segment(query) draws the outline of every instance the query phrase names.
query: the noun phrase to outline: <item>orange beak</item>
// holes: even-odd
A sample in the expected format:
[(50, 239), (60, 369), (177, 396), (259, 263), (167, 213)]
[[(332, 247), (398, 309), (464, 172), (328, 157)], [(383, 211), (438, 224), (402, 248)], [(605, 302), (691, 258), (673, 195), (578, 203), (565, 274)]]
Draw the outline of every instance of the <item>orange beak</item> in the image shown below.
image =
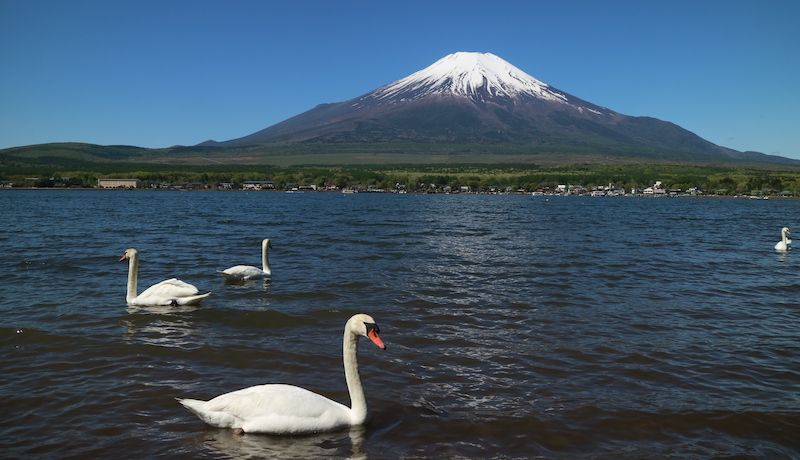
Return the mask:
[(119, 261), (121, 262), (125, 260), (126, 260), (126, 255), (124, 254), (120, 257)]
[(375, 330), (370, 330), (367, 334), (368, 338), (377, 346), (383, 350), (387, 349), (384, 343), (378, 334)]

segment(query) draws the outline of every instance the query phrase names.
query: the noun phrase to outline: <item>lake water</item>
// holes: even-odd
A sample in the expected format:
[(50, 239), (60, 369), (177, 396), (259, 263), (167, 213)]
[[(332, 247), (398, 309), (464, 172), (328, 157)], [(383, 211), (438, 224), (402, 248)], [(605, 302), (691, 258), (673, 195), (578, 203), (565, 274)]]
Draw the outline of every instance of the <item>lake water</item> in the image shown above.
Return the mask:
[[(255, 192), (2, 191), (0, 201), (0, 457), (17, 458), (501, 458), (704, 458), (711, 457), (798, 458), (800, 447), (800, 253), (779, 254), (773, 251), (782, 225), (800, 229), (800, 201), (673, 198), (592, 198), (464, 195), (302, 194)], [(341, 361), (341, 337), (345, 320), (362, 311), (376, 318), (388, 350), (382, 351), (362, 339), (359, 357), (372, 421), (361, 429), (301, 437), (239, 436), (206, 425), (173, 400), (178, 397), (208, 398), (243, 387), (265, 383), (292, 383), (349, 404)], [(140, 251), (140, 289), (173, 275), (213, 293), (200, 307), (151, 309), (125, 306), (127, 264), (117, 260), (127, 246)], [(259, 265), (261, 238), (272, 238), (272, 280), (226, 285), (215, 271), (237, 264)]]

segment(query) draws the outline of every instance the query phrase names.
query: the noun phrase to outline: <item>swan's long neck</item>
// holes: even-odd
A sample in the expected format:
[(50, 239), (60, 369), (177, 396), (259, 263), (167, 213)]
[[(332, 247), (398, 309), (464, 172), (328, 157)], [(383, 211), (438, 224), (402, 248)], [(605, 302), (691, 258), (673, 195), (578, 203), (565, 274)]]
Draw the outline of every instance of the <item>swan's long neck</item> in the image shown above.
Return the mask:
[(262, 248), (262, 267), (263, 272), (267, 274), (271, 274), (271, 270), (269, 266), (268, 251), (268, 244), (264, 244)]
[(787, 243), (787, 235), (785, 230), (782, 230), (781, 234), (782, 236), (782, 241), (784, 244), (785, 246)]
[(348, 323), (345, 329), (343, 341), (343, 358), (346, 380), (351, 402), (351, 418), (352, 424), (357, 425), (361, 424), (367, 419), (367, 408), (366, 401), (358, 370), (357, 353), (357, 344), (358, 336), (352, 332)]
[(129, 269), (127, 286), (127, 290), (126, 301), (130, 302), (137, 297), (138, 269), (138, 256), (135, 254), (129, 257)]

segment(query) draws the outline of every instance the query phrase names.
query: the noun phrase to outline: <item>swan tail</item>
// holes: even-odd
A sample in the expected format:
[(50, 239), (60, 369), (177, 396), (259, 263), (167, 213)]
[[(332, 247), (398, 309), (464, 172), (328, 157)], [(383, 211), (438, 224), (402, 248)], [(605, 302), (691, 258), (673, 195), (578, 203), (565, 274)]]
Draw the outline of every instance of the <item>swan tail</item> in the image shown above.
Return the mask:
[(233, 273), (226, 271), (220, 270), (216, 271), (223, 276), (225, 282), (238, 282), (247, 280), (246, 277), (239, 273)]
[(206, 401), (184, 398), (175, 398), (178, 402), (195, 415), (202, 420), (208, 424), (205, 407)]
[(207, 424), (221, 428), (240, 428), (243, 422), (237, 418), (224, 412), (210, 410), (206, 407), (207, 401), (184, 398), (174, 398), (187, 409), (194, 414), (201, 420)]
[(178, 305), (193, 305), (197, 304), (207, 297), (212, 293), (207, 291), (207, 293), (184, 297), (178, 299), (174, 299), (174, 302)]
[(203, 406), (206, 402), (206, 401), (184, 398), (174, 398), (186, 408), (200, 417), (200, 414), (203, 410)]

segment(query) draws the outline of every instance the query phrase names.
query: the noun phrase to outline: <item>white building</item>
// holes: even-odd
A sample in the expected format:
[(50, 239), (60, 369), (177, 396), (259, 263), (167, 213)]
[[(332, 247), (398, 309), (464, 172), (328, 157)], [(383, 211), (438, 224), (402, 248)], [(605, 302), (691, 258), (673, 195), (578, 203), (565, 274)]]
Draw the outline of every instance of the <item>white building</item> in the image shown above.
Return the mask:
[(243, 184), (243, 190), (274, 190), (276, 185), (271, 181), (245, 181)]
[(667, 193), (667, 191), (663, 186), (661, 181), (656, 181), (654, 185), (650, 187), (644, 189), (643, 194), (648, 195), (662, 195)]
[(98, 188), (138, 188), (141, 182), (137, 179), (98, 179)]

